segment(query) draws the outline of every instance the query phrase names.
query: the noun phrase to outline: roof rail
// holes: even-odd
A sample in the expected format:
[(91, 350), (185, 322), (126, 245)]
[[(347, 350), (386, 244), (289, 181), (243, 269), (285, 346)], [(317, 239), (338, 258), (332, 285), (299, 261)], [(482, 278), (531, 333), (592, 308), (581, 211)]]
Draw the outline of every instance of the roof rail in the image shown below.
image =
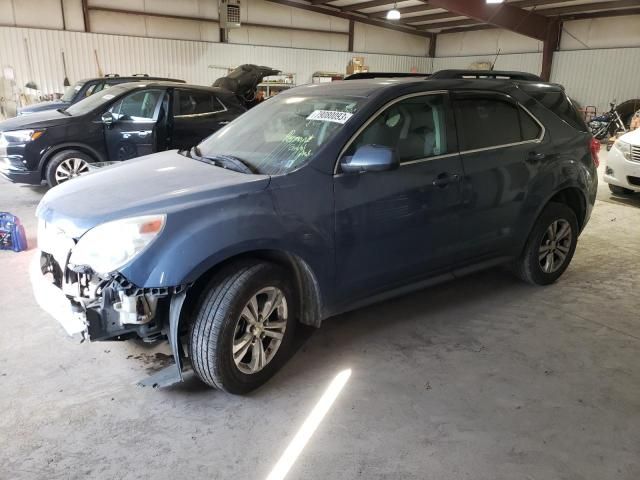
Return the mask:
[(148, 77), (150, 76), (146, 73), (136, 73), (132, 74), (132, 77)]
[(480, 79), (484, 78), (489, 79), (505, 79), (531, 81), (543, 81), (540, 77), (531, 73), (512, 71), (482, 70), (464, 70), (450, 69), (448, 70), (441, 70), (431, 75), (430, 79), (456, 79), (473, 78)]
[(104, 74), (104, 77), (107, 78), (111, 78), (120, 77), (120, 75), (118, 74), (106, 73), (108, 74)]
[(359, 72), (361, 73), (356, 73), (346, 76), (343, 80), (369, 79), (378, 78), (395, 78), (418, 77), (427, 78), (430, 74), (422, 73), (417, 73), (395, 72)]

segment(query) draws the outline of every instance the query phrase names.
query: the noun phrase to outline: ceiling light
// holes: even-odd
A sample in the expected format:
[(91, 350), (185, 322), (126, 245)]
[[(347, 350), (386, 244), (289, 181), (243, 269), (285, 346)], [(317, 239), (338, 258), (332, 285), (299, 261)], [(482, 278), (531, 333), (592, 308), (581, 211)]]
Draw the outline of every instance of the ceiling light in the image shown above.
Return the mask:
[(386, 19), (389, 20), (398, 20), (401, 18), (401, 14), (397, 9), (395, 2), (394, 5), (393, 9), (389, 10), (386, 15)]
[(504, 2), (504, 0), (486, 0), (486, 3), (489, 4), (500, 4)]

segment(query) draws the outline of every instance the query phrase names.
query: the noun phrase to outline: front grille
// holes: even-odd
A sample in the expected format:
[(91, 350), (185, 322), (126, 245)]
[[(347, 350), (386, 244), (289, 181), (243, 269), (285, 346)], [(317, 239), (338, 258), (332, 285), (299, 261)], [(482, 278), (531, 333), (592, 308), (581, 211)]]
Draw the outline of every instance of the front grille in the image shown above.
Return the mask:
[(633, 161), (638, 162), (640, 162), (640, 146), (631, 146), (631, 155), (630, 159)]
[(627, 179), (629, 184), (636, 186), (640, 186), (640, 177), (632, 176), (628, 176)]

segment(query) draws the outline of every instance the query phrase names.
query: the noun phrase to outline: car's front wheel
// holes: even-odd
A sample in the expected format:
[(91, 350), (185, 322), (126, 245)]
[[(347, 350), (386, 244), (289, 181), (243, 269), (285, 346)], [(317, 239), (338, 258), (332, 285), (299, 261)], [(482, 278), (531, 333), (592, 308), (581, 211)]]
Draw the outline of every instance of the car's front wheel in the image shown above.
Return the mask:
[(190, 357), (195, 372), (202, 381), (209, 385), (234, 394), (246, 393), (262, 385), (281, 367), (290, 351), (296, 322), (295, 317), (297, 303), (284, 270), (274, 264), (261, 262), (254, 264), (243, 264), (227, 270), (221, 275), (217, 276), (203, 293), (190, 333)]
[(75, 150), (65, 150), (54, 155), (47, 164), (45, 172), (45, 179), (50, 187), (63, 183), (71, 179), (89, 172), (90, 170), (89, 165), (93, 159), (82, 152)]
[(577, 219), (573, 210), (565, 204), (552, 202), (547, 205), (539, 217), (530, 234), (522, 254), (515, 264), (515, 272), (523, 280), (529, 283), (540, 285), (547, 285), (556, 281), (568, 267), (576, 248), (579, 229)]

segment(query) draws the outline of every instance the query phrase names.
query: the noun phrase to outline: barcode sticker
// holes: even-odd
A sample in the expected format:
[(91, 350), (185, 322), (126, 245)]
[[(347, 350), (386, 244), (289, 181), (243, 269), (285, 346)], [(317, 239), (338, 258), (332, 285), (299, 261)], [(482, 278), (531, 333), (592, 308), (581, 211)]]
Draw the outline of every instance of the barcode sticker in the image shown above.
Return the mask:
[(315, 110), (305, 119), (310, 120), (327, 121), (342, 124), (346, 123), (353, 115), (352, 113), (336, 111), (320, 110)]

